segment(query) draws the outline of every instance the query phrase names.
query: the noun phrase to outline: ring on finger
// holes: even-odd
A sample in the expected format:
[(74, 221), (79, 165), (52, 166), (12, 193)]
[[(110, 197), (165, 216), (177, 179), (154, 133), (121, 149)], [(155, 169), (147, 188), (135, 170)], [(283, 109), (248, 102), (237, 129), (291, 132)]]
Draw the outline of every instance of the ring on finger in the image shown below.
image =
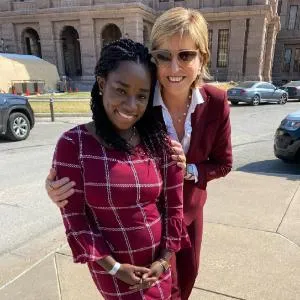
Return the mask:
[(54, 187), (53, 187), (51, 182), (49, 180), (48, 182), (48, 186), (52, 192), (53, 189), (54, 191)]

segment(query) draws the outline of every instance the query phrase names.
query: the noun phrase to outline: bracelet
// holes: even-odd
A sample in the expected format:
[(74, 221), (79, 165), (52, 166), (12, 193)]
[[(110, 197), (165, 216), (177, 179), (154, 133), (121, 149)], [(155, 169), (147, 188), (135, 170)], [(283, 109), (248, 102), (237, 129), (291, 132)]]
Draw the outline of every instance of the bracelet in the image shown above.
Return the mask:
[(159, 259), (158, 262), (161, 266), (163, 270), (164, 274), (165, 273), (169, 270), (170, 266), (170, 265), (167, 260), (163, 259)]
[(116, 262), (110, 271), (108, 271), (109, 274), (113, 276), (117, 273), (121, 266), (122, 265), (118, 262)]

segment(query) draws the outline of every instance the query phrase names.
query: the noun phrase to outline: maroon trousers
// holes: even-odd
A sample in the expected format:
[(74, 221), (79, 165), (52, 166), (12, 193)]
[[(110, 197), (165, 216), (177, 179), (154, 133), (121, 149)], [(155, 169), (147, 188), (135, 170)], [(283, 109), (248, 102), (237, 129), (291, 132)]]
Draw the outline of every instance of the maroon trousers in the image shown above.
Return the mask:
[(193, 288), (198, 272), (200, 260), (200, 251), (202, 238), (203, 228), (203, 210), (202, 208), (196, 219), (187, 227), (192, 246), (191, 248), (185, 248), (176, 253), (176, 256), (173, 256), (170, 262), (172, 270), (172, 300), (188, 300)]

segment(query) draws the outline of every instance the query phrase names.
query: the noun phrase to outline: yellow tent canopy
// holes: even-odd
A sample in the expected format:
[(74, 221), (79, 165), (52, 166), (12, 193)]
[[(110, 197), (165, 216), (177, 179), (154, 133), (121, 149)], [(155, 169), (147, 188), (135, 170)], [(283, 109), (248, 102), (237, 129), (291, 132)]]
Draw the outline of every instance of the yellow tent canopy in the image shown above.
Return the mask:
[[(24, 88), (32, 93), (37, 91), (42, 92), (43, 90), (48, 91), (57, 89), (57, 84), (60, 79), (56, 66), (38, 57), (31, 55), (24, 55), (14, 54), (0, 53), (0, 92), (12, 92), (12, 86), (15, 90), (22, 89), (25, 93)], [(18, 93), (21, 91), (17, 91)]]

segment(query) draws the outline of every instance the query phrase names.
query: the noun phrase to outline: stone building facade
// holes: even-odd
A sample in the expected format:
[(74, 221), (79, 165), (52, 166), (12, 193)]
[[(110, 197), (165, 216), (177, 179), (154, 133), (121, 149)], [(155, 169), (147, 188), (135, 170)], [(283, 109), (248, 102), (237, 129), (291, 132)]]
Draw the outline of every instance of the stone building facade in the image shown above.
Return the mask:
[(273, 80), (279, 83), (283, 83), (287, 82), (291, 80), (300, 80), (300, 0), (284, 0), (286, 1), (278, 0), (278, 13), (280, 17), (281, 26), (281, 30), (278, 35), (275, 50), (274, 62), (273, 67)]
[(210, 71), (216, 80), (271, 80), (271, 76), (276, 36), (280, 29), (280, 23), (277, 11), (278, 0), (188, 0), (184, 1), (172, 0), (113, 0), (109, 1), (99, 0), (25, 0), (21, 1), (1, 0), (0, 5), (0, 50), (9, 52), (26, 53), (37, 55), (57, 65), (61, 76), (66, 75), (77, 81), (89, 81), (93, 79), (93, 72), (102, 47), (106, 42), (123, 37), (128, 37), (140, 42), (148, 44), (152, 26), (157, 16), (164, 11), (175, 6), (180, 6), (198, 9), (202, 12), (209, 24), (209, 41), (211, 53)]

